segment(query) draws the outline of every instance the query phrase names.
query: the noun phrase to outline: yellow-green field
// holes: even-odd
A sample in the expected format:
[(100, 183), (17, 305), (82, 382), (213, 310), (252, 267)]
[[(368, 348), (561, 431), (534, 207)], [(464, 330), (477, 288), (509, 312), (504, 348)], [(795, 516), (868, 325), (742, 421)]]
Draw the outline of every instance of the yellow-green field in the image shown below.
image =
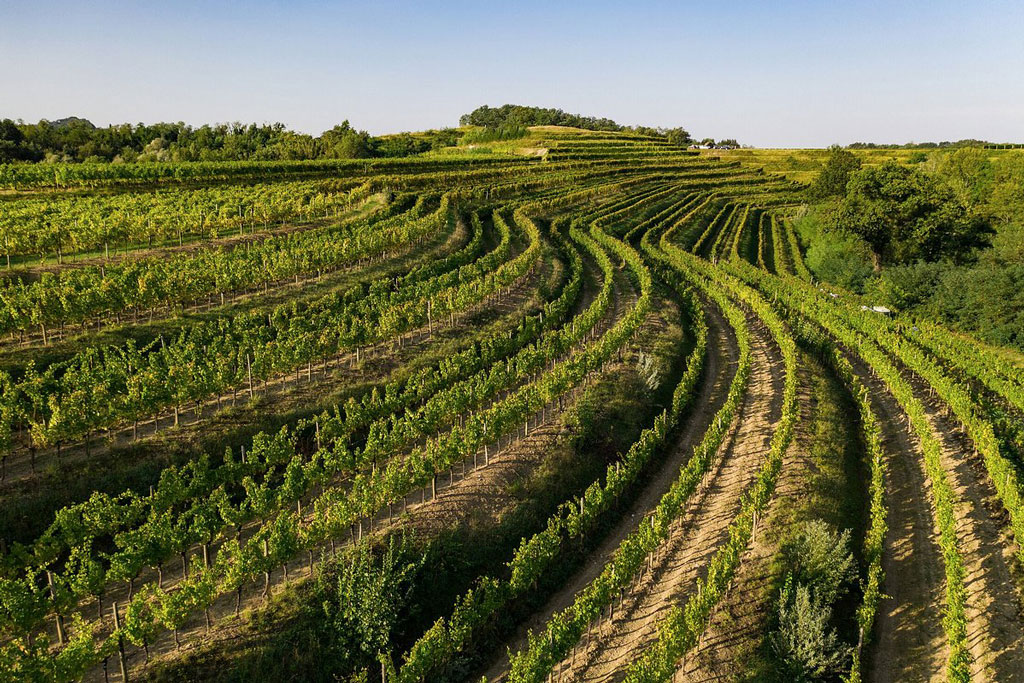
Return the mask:
[[(746, 166), (762, 168), (767, 172), (780, 174), (791, 180), (808, 184), (821, 169), (828, 154), (827, 148), (744, 148), (732, 150), (700, 150), (701, 156), (716, 157), (726, 161), (737, 161)], [(593, 136), (594, 132), (575, 128), (556, 126), (532, 126), (528, 136), (519, 139), (470, 144), (440, 149), (429, 154), (442, 156), (459, 155), (516, 155), (543, 156), (552, 142), (552, 136), (563, 138), (568, 135), (578, 134), (582, 137)], [(937, 164), (940, 157), (948, 153), (950, 149), (878, 149), (851, 149), (868, 166), (874, 166), (892, 160), (905, 164), (920, 164), (926, 168)], [(1024, 155), (1024, 150), (993, 150), (987, 150), (990, 159), (994, 160), (1011, 154)], [(458, 129), (462, 131), (476, 130), (473, 125)]]
[[(747, 148), (732, 150), (701, 150), (702, 155), (737, 161), (744, 165), (764, 168), (765, 172), (779, 173), (792, 180), (805, 183), (809, 183), (821, 169), (828, 154), (828, 149), (799, 149)], [(937, 163), (939, 157), (952, 150), (946, 149), (857, 149), (852, 151), (861, 158), (865, 165), (870, 166), (879, 165), (887, 161), (894, 160), (905, 164), (918, 163), (924, 165)], [(992, 160), (1012, 154), (1024, 154), (1022, 150), (993, 150), (986, 150)]]

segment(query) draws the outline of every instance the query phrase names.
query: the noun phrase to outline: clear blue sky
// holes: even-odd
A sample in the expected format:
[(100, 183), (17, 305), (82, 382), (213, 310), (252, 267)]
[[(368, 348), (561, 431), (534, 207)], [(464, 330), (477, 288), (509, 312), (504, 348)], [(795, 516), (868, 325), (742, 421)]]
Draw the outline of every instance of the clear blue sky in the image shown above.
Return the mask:
[(96, 123), (174, 121), (193, 123), (233, 121), (281, 122), (314, 135), (344, 119), (375, 133), (455, 125), (459, 116), (481, 104), (515, 103), (558, 107), (574, 113), (607, 116), (625, 124), (682, 125), (697, 136), (730, 137), (759, 146), (820, 146), (864, 140), (890, 142), (975, 138), (1024, 141), (1024, 3), (935, 0), (931, 2), (804, 1), (752, 2), (413, 2), (148, 2), (0, 0), (0, 116), (34, 120), (79, 114)]

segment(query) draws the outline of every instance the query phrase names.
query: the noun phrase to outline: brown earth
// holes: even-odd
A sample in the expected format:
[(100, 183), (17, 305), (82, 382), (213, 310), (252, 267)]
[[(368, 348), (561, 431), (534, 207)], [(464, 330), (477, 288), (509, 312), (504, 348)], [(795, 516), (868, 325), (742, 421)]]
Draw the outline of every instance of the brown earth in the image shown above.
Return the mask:
[(888, 531), (881, 563), (886, 576), (881, 589), (885, 596), (880, 604), (871, 645), (865, 657), (865, 679), (877, 683), (945, 680), (945, 666), (949, 653), (948, 642), (942, 626), (945, 601), (944, 567), (919, 441), (910, 428), (905, 414), (883, 383), (862, 362), (854, 362), (854, 369), (870, 391), (871, 404), (881, 427), (888, 471), (885, 498), (888, 508)]
[(783, 510), (808, 499), (808, 485), (815, 467), (811, 457), (811, 433), (816, 405), (809, 388), (811, 380), (809, 366), (801, 365), (798, 370), (797, 398), (799, 413), (793, 440), (784, 457), (775, 492), (763, 516), (763, 521), (743, 553), (730, 587), (719, 603), (697, 645), (684, 659), (673, 679), (679, 683), (693, 683), (731, 679), (747, 670), (748, 659), (761, 643), (773, 598), (770, 588), (774, 582), (773, 561), (788, 530), (797, 519)]
[(971, 673), (973, 679), (1013, 682), (1024, 681), (1024, 619), (1020, 589), (1015, 579), (1018, 547), (1007, 524), (1007, 515), (983, 462), (961, 424), (947, 413), (943, 404), (933, 396), (922, 380), (914, 381), (916, 396), (925, 406), (930, 429), (942, 445), (942, 463), (957, 498), (956, 511), (958, 545), (964, 561), (968, 647), (973, 659)]
[(752, 365), (747, 391), (736, 419), (703, 486), (697, 491), (672, 529), (669, 538), (654, 554), (651, 568), (626, 593), (612, 619), (603, 621), (577, 652), (555, 668), (556, 676), (567, 681), (620, 681), (628, 666), (657, 636), (657, 628), (671, 609), (681, 603), (706, 571), (707, 565), (718, 549), (728, 538), (728, 527), (739, 510), (742, 494), (754, 481), (769, 447), (774, 427), (781, 416), (783, 375), (781, 354), (765, 330), (750, 318)]
[[(726, 537), (726, 530), (739, 506), (740, 494), (754, 479), (771, 437), (772, 425), (781, 414), (782, 371), (780, 354), (764, 330), (755, 325), (752, 329), (753, 366), (747, 392), (736, 419), (702, 488), (694, 495), (670, 533), (669, 540), (652, 556), (652, 567), (625, 594), (612, 619), (602, 621), (565, 661), (555, 667), (554, 676), (561, 680), (620, 680), (632, 658), (657, 635), (657, 626), (670, 608), (678, 602), (704, 569), (706, 563)], [(707, 401), (697, 400), (710, 409), (703, 416), (704, 425), (693, 431), (688, 429), (674, 450), (672, 467), (666, 468), (668, 483), (677, 476), (679, 466), (685, 463), (717, 408)], [(602, 567), (619, 542), (639, 521), (635, 513), (627, 518), (615, 544), (608, 543), (595, 558)], [(577, 582), (560, 596), (562, 606), (568, 605), (585, 582)], [(727, 390), (726, 377), (719, 377), (719, 406)], [(645, 501), (644, 511), (657, 504), (658, 494)]]

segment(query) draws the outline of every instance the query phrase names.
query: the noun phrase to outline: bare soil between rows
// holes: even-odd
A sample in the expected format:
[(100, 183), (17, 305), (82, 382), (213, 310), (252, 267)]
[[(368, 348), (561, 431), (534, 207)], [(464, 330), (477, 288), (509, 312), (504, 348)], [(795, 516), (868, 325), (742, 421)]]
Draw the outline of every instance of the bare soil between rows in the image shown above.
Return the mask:
[(607, 561), (625, 537), (634, 531), (646, 512), (652, 508), (670, 487), (724, 400), (734, 373), (737, 356), (736, 342), (732, 331), (716, 308), (704, 303), (709, 328), (708, 357), (702, 375), (700, 391), (694, 401), (694, 409), (680, 429), (680, 439), (662, 462), (645, 487), (635, 498), (618, 523), (591, 554), (587, 562), (541, 609), (525, 622), (496, 654), (484, 673), (492, 681), (506, 680), (509, 664), (508, 653), (519, 651), (526, 645), (528, 633), (542, 627), (553, 614), (571, 605), (577, 593), (599, 575)]
[(781, 416), (784, 375), (781, 353), (768, 333), (752, 316), (748, 316), (751, 333), (752, 367), (743, 403), (703, 485), (688, 502), (683, 513), (671, 529), (669, 538), (654, 554), (651, 568), (626, 593), (611, 619), (602, 621), (579, 651), (555, 668), (555, 675), (566, 681), (621, 681), (629, 665), (657, 636), (659, 626), (672, 608), (683, 604), (699, 579), (706, 575), (707, 566), (717, 551), (728, 539), (728, 529), (740, 508), (742, 494), (752, 485), (769, 450), (774, 428)]

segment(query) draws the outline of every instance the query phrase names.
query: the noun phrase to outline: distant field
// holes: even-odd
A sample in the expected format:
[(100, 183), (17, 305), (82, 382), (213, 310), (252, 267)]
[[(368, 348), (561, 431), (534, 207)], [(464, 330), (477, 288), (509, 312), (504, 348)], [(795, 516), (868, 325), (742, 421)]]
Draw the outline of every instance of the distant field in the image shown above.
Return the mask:
[[(828, 149), (786, 149), (755, 148), (731, 150), (700, 150), (703, 156), (718, 157), (726, 161), (737, 161), (744, 165), (761, 167), (767, 172), (782, 174), (789, 179), (803, 183), (809, 183), (821, 169), (828, 154)], [(866, 149), (864, 150), (850, 150), (861, 157), (866, 166), (879, 165), (887, 161), (894, 160), (904, 164), (919, 163), (926, 164), (949, 150), (930, 149)], [(986, 150), (992, 159), (1006, 155), (1023, 155), (1024, 150)]]
[[(780, 174), (790, 180), (805, 184), (810, 183), (821, 169), (828, 154), (827, 148), (744, 148), (732, 150), (697, 150), (701, 156), (736, 162), (750, 168), (762, 168), (766, 172)], [(532, 126), (527, 137), (512, 140), (466, 145), (441, 149), (428, 155), (445, 156), (485, 155), (542, 156), (547, 152), (553, 135), (560, 137), (584, 137), (594, 134), (582, 129), (558, 126)], [(887, 161), (894, 160), (904, 164), (924, 164), (935, 163), (940, 155), (948, 153), (948, 149), (857, 149), (852, 151), (860, 157), (867, 166), (879, 165)], [(1009, 155), (1024, 155), (1024, 149), (1002, 150), (986, 150), (990, 158), (995, 159)], [(461, 130), (471, 130), (471, 126)]]

